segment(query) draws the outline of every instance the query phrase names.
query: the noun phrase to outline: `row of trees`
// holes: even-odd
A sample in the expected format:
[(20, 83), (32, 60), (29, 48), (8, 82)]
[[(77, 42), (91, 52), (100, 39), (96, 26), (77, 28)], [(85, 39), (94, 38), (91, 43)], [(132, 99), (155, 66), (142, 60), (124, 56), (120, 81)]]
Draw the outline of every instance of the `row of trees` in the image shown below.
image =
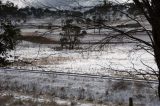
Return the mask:
[[(139, 11), (136, 7), (134, 3), (119, 4), (115, 4), (111, 2), (106, 2), (106, 3), (98, 5), (84, 12), (85, 15), (92, 14), (96, 14), (94, 13), (100, 14), (98, 13), (105, 15), (109, 15), (108, 13), (112, 13), (110, 15), (115, 16), (116, 14), (117, 13), (121, 13), (118, 11), (124, 11), (130, 15), (135, 15), (133, 16), (142, 15), (141, 11)], [(120, 14), (123, 15), (125, 14)]]
[(62, 16), (60, 15), (71, 16), (80, 17), (84, 15), (92, 14), (98, 12), (96, 13), (107, 14), (109, 12), (113, 12), (114, 15), (116, 11), (117, 13), (117, 10), (121, 10), (124, 9), (128, 11), (128, 13), (136, 15), (137, 14), (138, 14), (140, 13), (136, 11), (138, 10), (136, 9), (134, 4), (132, 3), (128, 3), (124, 5), (121, 4), (113, 5), (113, 3), (106, 3), (103, 5), (98, 5), (88, 10), (83, 12), (79, 11), (63, 10), (55, 9), (57, 10), (51, 10), (50, 8), (44, 7), (45, 8), (39, 7), (31, 7), (27, 6), (23, 8), (19, 8), (16, 6), (11, 2), (7, 1), (5, 5), (2, 4), (2, 2), (0, 2), (1, 3), (1, 7), (0, 9), (2, 10), (1, 8), (5, 9), (5, 11), (2, 11), (0, 14), (2, 16), (6, 14), (12, 14), (14, 16), (21, 17), (25, 18), (23, 17), (33, 16), (37, 18), (39, 18), (45, 16)]
[(28, 7), (22, 8), (19, 9), (19, 13), (21, 13), (21, 15), (29, 17), (30, 16), (37, 18), (45, 17), (50, 16), (60, 16), (64, 15), (71, 16), (82, 16), (82, 13), (78, 11), (74, 11), (64, 10), (54, 10), (56, 11), (52, 10), (51, 10), (47, 8), (32, 7), (26, 6)]

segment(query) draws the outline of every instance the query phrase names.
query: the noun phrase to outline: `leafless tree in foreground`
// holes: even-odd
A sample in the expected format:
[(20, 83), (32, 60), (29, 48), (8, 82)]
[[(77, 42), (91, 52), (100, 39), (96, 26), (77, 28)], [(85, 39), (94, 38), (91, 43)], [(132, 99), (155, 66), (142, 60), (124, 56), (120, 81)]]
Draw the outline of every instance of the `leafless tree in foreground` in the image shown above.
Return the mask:
[[(129, 34), (125, 32), (115, 28), (109, 26), (105, 26), (112, 29), (118, 32), (119, 32), (125, 36), (129, 37), (147, 46), (153, 50), (155, 61), (157, 65), (158, 69), (158, 73), (155, 73), (156, 76), (157, 74), (159, 84), (158, 87), (158, 94), (160, 99), (160, 12), (159, 14), (160, 10), (160, 0), (133, 0), (133, 1), (138, 9), (142, 12), (147, 20), (151, 26), (152, 28), (151, 33), (151, 35), (149, 31), (142, 26), (147, 33), (147, 34), (149, 37), (151, 41), (151, 43), (148, 42), (144, 40), (136, 38), (137, 37), (132, 36)], [(140, 24), (140, 22), (134, 19), (133, 20)], [(130, 18), (132, 17), (127, 16)]]
[[(100, 41), (102, 44), (101, 46), (105, 45), (105, 44), (110, 42), (111, 40), (116, 39), (120, 37), (126, 37), (132, 39), (134, 41), (140, 42), (138, 44), (141, 49), (143, 49), (152, 54), (152, 50), (153, 51), (153, 55), (158, 68), (158, 71), (156, 71), (142, 62), (143, 65), (146, 66), (151, 69), (154, 74), (158, 79), (158, 94), (160, 99), (160, 12), (160, 0), (132, 0), (137, 8), (141, 11), (151, 26), (151, 31), (147, 29), (142, 25), (140, 21), (132, 17), (128, 14), (120, 10), (119, 11), (126, 15), (129, 18), (134, 21), (141, 26), (142, 29), (138, 30), (140, 29), (125, 31), (111, 25), (108, 25), (103, 23), (103, 27), (107, 29), (110, 29), (116, 32), (118, 32), (118, 34), (112, 34), (107, 36), (107, 37)], [(149, 37), (151, 42), (149, 42), (145, 40), (138, 38), (134, 36), (133, 35), (134, 32), (138, 32), (136, 31), (145, 31), (147, 36)], [(130, 0), (125, 0), (128, 1), (132, 1)], [(147, 73), (150, 74), (152, 73)], [(114, 0), (116, 1), (118, 0)]]
[(133, 0), (136, 5), (142, 12), (145, 16), (148, 21), (152, 27), (152, 35), (151, 33), (152, 41), (152, 46), (154, 53), (155, 60), (157, 64), (158, 70), (159, 68), (158, 74), (158, 78), (159, 84), (158, 89), (159, 99), (160, 97), (160, 12), (159, 14), (160, 10), (160, 0)]

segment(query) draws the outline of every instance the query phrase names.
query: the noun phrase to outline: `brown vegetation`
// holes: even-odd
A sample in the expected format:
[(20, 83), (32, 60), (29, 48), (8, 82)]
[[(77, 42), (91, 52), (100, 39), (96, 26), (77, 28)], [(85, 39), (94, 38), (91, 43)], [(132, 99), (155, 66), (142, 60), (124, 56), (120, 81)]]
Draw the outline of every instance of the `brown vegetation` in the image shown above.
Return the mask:
[(113, 90), (119, 91), (120, 90), (127, 90), (128, 88), (131, 84), (132, 83), (128, 82), (122, 80), (120, 81), (119, 81), (113, 84), (112, 86)]
[(11, 95), (3, 95), (5, 96), (0, 96), (0, 106), (66, 106), (64, 105), (59, 105), (55, 102), (53, 101), (47, 102), (43, 102), (35, 101), (31, 99), (26, 100), (16, 99)]
[(46, 44), (55, 44), (58, 42), (52, 39), (47, 38), (42, 36), (24, 36), (20, 38), (21, 40), (28, 41), (33, 43)]

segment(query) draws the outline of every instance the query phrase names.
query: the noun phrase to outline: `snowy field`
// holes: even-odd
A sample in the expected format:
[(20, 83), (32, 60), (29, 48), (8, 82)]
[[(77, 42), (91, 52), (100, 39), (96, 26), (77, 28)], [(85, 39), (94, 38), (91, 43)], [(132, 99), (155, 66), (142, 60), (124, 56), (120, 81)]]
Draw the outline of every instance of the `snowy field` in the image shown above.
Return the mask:
[[(117, 33), (107, 29), (102, 29), (100, 35), (98, 34), (98, 30), (90, 29), (87, 30), (87, 35), (82, 38), (81, 39), (82, 44), (77, 48), (73, 50), (69, 50), (63, 49), (64, 50), (57, 49), (61, 46), (57, 42), (59, 41), (60, 37), (59, 33), (62, 31), (59, 27), (52, 30), (34, 27), (22, 27), (21, 32), (24, 37), (28, 37), (31, 39), (24, 40), (17, 45), (15, 50), (8, 52), (9, 55), (13, 55), (7, 59), (12, 61), (13, 63), (5, 69), (0, 68), (0, 82), (2, 94), (5, 95), (5, 91), (9, 90), (13, 97), (23, 99), (29, 98), (39, 100), (46, 100), (48, 96), (57, 103), (58, 102), (68, 104), (67, 106), (71, 106), (72, 101), (73, 102), (77, 103), (73, 106), (128, 106), (128, 100), (131, 96), (133, 98), (135, 106), (160, 106), (157, 97), (157, 85), (156, 78), (152, 76), (146, 76), (152, 80), (149, 84), (146, 80), (141, 80), (142, 76), (138, 74), (143, 74), (152, 73), (153, 69), (156, 71), (157, 67), (155, 63), (154, 58), (151, 54), (142, 49), (138, 49), (136, 42), (132, 40), (124, 38), (117, 40), (113, 40), (113, 43), (107, 44), (101, 49), (98, 47), (102, 44), (92, 44), (98, 42), (103, 39), (106, 38), (107, 34), (117, 34)], [(42, 20), (29, 20), (25, 25), (35, 25), (48, 24), (50, 19)], [(144, 40), (149, 41), (149, 39), (144, 32), (139, 32), (132, 35)], [(36, 37), (41, 38), (38, 42), (32, 39), (32, 38)], [(124, 30), (128, 31), (135, 28), (125, 28)], [(60, 20), (59, 19), (55, 25), (60, 25)], [(118, 23), (111, 23), (117, 27)], [(27, 96), (25, 95), (31, 93), (31, 95)], [(57, 101), (56, 97), (60, 98)], [(40, 98), (45, 95), (43, 99)]]
[[(83, 38), (81, 38), (81, 42), (84, 44), (80, 44), (80, 49), (74, 50), (56, 50), (57, 47), (60, 47), (60, 44), (51, 44), (35, 43), (28, 41), (22, 41), (18, 46), (17, 44), (16, 50), (10, 52), (10, 54), (14, 57), (8, 58), (13, 61), (17, 61), (10, 67), (15, 68), (21, 69), (40, 70), (51, 71), (62, 72), (79, 73), (84, 74), (109, 75), (107, 76), (122, 75), (118, 73), (123, 71), (123, 74), (127, 74), (126, 72), (138, 73), (135, 71), (141, 72), (145, 75), (145, 72), (151, 72), (152, 74), (152, 68), (156, 70), (157, 70), (156, 64), (155, 64), (153, 56), (144, 50), (141, 50), (137, 49), (137, 44), (136, 42), (129, 39), (124, 38), (119, 41), (120, 40), (114, 40), (115, 43), (107, 44), (102, 48), (104, 49), (99, 49), (100, 44), (93, 45), (92, 43), (97, 42), (98, 42), (106, 37), (108, 33), (112, 33), (115, 34), (115, 32), (111, 32), (111, 30), (103, 29), (101, 31), (101, 35), (98, 35), (98, 30), (95, 30), (96, 33), (94, 35), (94, 30), (89, 29), (87, 32), (88, 34)], [(50, 39), (54, 41), (59, 41), (60, 37), (59, 33), (61, 32), (61, 29), (57, 29), (52, 31), (50, 31), (47, 29), (43, 29), (31, 28), (33, 29), (23, 28), (25, 29), (21, 29), (23, 37), (24, 36), (41, 36)], [(145, 34), (144, 32), (139, 32), (134, 34), (134, 36), (144, 40), (149, 41), (149, 39)], [(121, 43), (123, 42), (130, 42), (128, 43)], [(129, 30), (131, 29), (127, 29), (125, 30)], [(118, 43), (115, 42), (120, 42)]]
[(112, 69), (118, 70), (121, 71), (134, 71), (133, 67), (134, 68), (138, 69), (149, 70), (140, 62), (142, 61), (150, 66), (151, 66), (156, 69), (156, 66), (154, 62), (153, 56), (148, 53), (147, 52), (142, 50), (138, 51), (132, 51), (135, 45), (131, 44), (127, 44), (109, 45), (110, 46), (105, 49), (107, 50), (88, 51), (82, 50), (66, 50), (58, 51), (54, 50), (54, 49), (53, 45), (44, 45), (32, 44), (28, 42), (24, 42), (20, 44), (22, 45), (17, 46), (16, 50), (11, 52), (11, 54), (15, 57), (10, 59), (21, 60), (31, 63), (31, 64), (26, 65), (26, 66), (22, 64), (16, 64), (19, 66), (13, 66), (16, 68), (32, 69), (36, 70), (55, 71), (69, 72), (76, 73), (83, 73), (109, 75), (112, 73)]
[(59, 104), (65, 104), (65, 106), (128, 106), (129, 98), (132, 97), (133, 99), (134, 106), (159, 106), (159, 103), (160, 104), (158, 99), (156, 90), (157, 86), (157, 82), (153, 81), (149, 82), (142, 80), (125, 79), (119, 78), (108, 77), (104, 77), (85, 75), (77, 75), (62, 73), (35, 71), (22, 70), (4, 69), (0, 69), (0, 86), (1, 84), (0, 94), (5, 95), (9, 93), (11, 95), (16, 99), (23, 100), (29, 100), (36, 101), (35, 103), (38, 101), (42, 103), (45, 101), (52, 101), (52, 100)]

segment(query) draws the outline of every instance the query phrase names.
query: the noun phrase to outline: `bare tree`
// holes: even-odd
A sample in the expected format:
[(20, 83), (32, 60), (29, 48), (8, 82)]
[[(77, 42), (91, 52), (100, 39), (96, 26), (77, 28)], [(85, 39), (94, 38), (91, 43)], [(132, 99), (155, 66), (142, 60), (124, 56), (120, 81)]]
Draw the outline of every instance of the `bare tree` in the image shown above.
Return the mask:
[(60, 40), (62, 49), (64, 45), (65, 46), (67, 47), (65, 48), (74, 49), (75, 46), (79, 45), (80, 41), (80, 37), (83, 37), (85, 34), (83, 30), (81, 33), (81, 27), (74, 25), (71, 24), (73, 20), (66, 20), (66, 26), (65, 24), (62, 28), (62, 31), (65, 33), (61, 33), (62, 38)]
[[(151, 52), (153, 51), (153, 55), (158, 68), (158, 72), (153, 69), (150, 67), (148, 68), (151, 68), (154, 74), (158, 79), (159, 84), (158, 87), (158, 94), (160, 99), (160, 12), (159, 14), (160, 8), (160, 0), (132, 0), (135, 4), (135, 5), (140, 12), (143, 13), (143, 14), (151, 26), (152, 29), (150, 30), (146, 29), (141, 23), (140, 21), (136, 19), (129, 15), (129, 14), (117, 9), (116, 11), (118, 11), (125, 15), (130, 19), (136, 22), (142, 29), (137, 29), (126, 31), (125, 31), (114, 26), (103, 23), (103, 28), (109, 29), (114, 31), (119, 33), (117, 34), (108, 34), (106, 38), (105, 38), (100, 41), (102, 45), (100, 46), (104, 46), (107, 42), (107, 45), (111, 40), (116, 39), (122, 37), (122, 38), (125, 37), (129, 38), (135, 41), (139, 42), (139, 46), (143, 49), (152, 54)], [(147, 41), (134, 36), (133, 37), (133, 33), (137, 32), (138, 31), (145, 31), (147, 36), (149, 37), (151, 42), (149, 42)], [(126, 0), (125, 5), (128, 1), (132, 1), (130, 0)], [(119, 4), (121, 4), (116, 0), (114, 0)], [(106, 5), (106, 2), (103, 4)], [(142, 65), (146, 66), (145, 64)], [(152, 73), (147, 73), (150, 74)]]
[[(148, 52), (153, 51), (153, 55), (158, 68), (158, 72), (153, 69), (152, 68), (154, 74), (158, 79), (159, 84), (158, 85), (158, 94), (160, 99), (160, 12), (159, 14), (160, 8), (160, 0), (133, 0), (133, 1), (140, 12), (143, 13), (143, 14), (151, 26), (151, 31), (145, 28), (141, 23), (141, 22), (134, 18), (129, 15), (129, 14), (117, 9), (117, 11), (121, 12), (121, 13), (126, 15), (129, 18), (137, 23), (143, 29), (137, 30), (137, 29), (126, 31), (125, 31), (114, 26), (105, 24), (103, 22), (103, 27), (107, 29), (110, 29), (116, 32), (118, 32), (118, 34), (111, 34), (109, 35), (105, 38), (100, 41), (102, 45), (101, 46), (105, 45), (105, 44), (110, 42), (111, 40), (116, 39), (120, 37), (127, 37), (135, 41), (139, 42), (139, 45), (140, 47)], [(133, 35), (134, 32), (141, 31), (145, 31), (147, 36), (149, 37), (151, 42), (149, 42), (147, 41), (134, 36)], [(126, 0), (126, 2), (124, 4), (126, 3), (132, 0)], [(119, 4), (121, 4), (116, 0), (114, 0)], [(145, 63), (144, 66), (146, 66)], [(148, 74), (150, 74), (149, 72)]]
[(159, 99), (160, 97), (160, 12), (159, 14), (160, 8), (160, 0), (133, 0), (136, 5), (142, 12), (145, 16), (148, 21), (152, 27), (152, 36), (151, 34), (152, 40), (152, 46), (154, 53), (155, 60), (157, 64), (159, 70), (158, 77), (159, 84), (158, 89)]

